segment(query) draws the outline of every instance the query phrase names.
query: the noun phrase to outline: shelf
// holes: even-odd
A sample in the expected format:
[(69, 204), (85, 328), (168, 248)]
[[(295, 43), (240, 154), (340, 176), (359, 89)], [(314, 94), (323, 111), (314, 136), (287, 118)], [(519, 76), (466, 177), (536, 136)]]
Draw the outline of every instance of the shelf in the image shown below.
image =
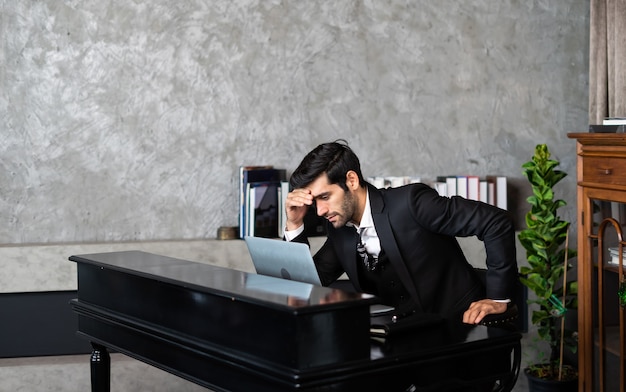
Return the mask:
[[(602, 270), (616, 273), (619, 273), (619, 268), (617, 265), (605, 263)], [(593, 264), (594, 271), (597, 271), (598, 264), (596, 263)], [(626, 272), (626, 262), (625, 262), (622, 269), (623, 269), (624, 272)]]
[[(620, 353), (620, 335), (619, 326), (606, 326), (605, 329), (605, 351), (611, 354), (619, 357)], [(596, 328), (594, 335), (594, 342), (597, 347), (599, 346), (599, 341), (598, 332)]]

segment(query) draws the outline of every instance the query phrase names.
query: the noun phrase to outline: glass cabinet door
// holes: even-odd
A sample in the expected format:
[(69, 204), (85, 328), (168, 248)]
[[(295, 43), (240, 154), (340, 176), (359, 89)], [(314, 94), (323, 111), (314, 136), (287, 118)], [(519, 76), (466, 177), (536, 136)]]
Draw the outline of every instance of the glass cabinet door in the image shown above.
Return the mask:
[(589, 248), (591, 255), (591, 262), (586, 271), (591, 271), (592, 321), (594, 347), (593, 354), (594, 358), (593, 381), (593, 391), (619, 391), (624, 382), (623, 377), (624, 373), (619, 371), (624, 367), (623, 357), (624, 353), (624, 314), (626, 303), (626, 285), (624, 281), (624, 265), (626, 261), (626, 247), (623, 240), (623, 234), (626, 230), (626, 203), (597, 199), (589, 199), (592, 212), (589, 240)]

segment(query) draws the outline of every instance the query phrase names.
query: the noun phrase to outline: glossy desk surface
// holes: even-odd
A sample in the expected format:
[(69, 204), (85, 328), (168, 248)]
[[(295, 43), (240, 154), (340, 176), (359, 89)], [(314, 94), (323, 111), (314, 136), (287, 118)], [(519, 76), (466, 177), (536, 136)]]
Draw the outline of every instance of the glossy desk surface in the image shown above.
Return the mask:
[(276, 308), (296, 312), (313, 312), (358, 304), (367, 304), (376, 302), (375, 298), (368, 294), (348, 292), (309, 284), (250, 273), (138, 251), (116, 252), (71, 256), (70, 260), (143, 277), (188, 288), (196, 292), (228, 297), (239, 300), (260, 304), (266, 307)]
[[(268, 277), (141, 252), (114, 252), (70, 257), (78, 266), (78, 298), (70, 303), (79, 316), (78, 334), (92, 342), (99, 357), (106, 348), (118, 351), (217, 391), (340, 391), (344, 390), (391, 391), (408, 389), (441, 391), (463, 389), (471, 385), (498, 382), (504, 386), (502, 390), (510, 390), (519, 370), (519, 360), (520, 334), (508, 330), (448, 322), (382, 341), (371, 339), (369, 332), (369, 306), (377, 300), (372, 296)], [(108, 390), (108, 380), (92, 376), (93, 391)]]

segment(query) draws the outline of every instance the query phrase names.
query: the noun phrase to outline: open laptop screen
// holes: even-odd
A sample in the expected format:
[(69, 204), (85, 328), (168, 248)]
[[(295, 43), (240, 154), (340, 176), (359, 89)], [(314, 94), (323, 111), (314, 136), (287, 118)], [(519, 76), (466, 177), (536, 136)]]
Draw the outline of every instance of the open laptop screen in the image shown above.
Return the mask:
[(322, 285), (309, 249), (307, 244), (293, 242), (289, 242), (277, 239), (248, 236), (244, 238), (252, 259), (255, 269), (258, 274), (265, 275), (308, 283), (320, 286)]

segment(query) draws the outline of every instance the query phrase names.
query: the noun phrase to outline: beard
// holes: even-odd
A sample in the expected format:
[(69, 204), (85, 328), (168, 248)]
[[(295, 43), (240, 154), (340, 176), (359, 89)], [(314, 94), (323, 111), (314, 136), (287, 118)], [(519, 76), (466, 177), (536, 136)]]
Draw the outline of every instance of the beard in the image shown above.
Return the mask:
[(336, 211), (326, 214), (332, 218), (336, 218), (335, 222), (331, 222), (334, 228), (339, 228), (345, 226), (352, 218), (354, 214), (355, 208), (355, 198), (350, 191), (344, 191), (344, 197), (342, 202), (340, 211)]

